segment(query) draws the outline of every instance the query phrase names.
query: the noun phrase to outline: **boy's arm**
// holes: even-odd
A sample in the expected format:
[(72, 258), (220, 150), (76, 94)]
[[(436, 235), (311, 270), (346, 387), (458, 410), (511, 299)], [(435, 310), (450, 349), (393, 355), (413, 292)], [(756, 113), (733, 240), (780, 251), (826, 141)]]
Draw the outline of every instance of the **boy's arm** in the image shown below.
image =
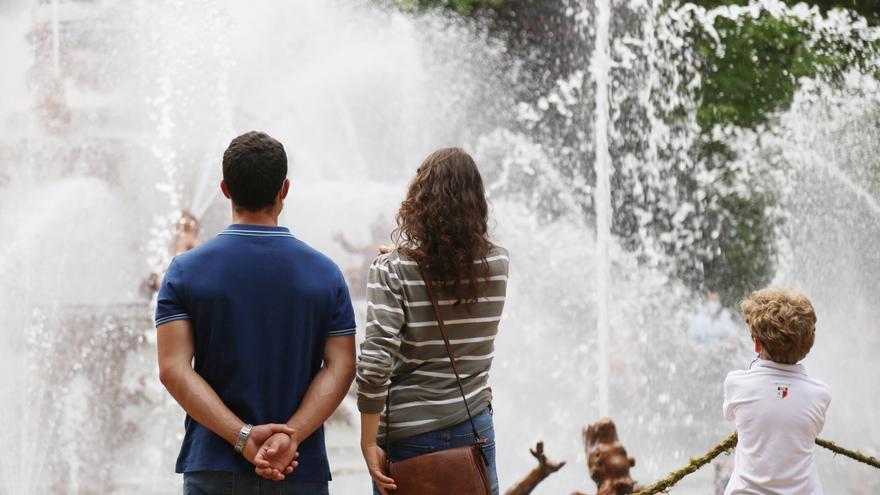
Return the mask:
[(823, 405), (821, 418), (821, 422), (819, 425), (819, 429), (818, 433), (820, 433), (824, 428), (825, 421), (827, 417), (827, 412), (832, 399), (831, 390), (826, 384), (824, 387)]

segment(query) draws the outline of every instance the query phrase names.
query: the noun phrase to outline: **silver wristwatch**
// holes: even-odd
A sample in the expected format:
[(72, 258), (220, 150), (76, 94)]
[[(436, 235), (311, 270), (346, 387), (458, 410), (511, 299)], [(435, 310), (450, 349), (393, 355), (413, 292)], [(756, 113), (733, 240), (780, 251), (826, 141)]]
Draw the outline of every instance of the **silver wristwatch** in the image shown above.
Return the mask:
[(254, 426), (250, 424), (245, 424), (241, 429), (239, 433), (235, 444), (234, 449), (237, 454), (241, 454), (246, 444), (248, 438)]

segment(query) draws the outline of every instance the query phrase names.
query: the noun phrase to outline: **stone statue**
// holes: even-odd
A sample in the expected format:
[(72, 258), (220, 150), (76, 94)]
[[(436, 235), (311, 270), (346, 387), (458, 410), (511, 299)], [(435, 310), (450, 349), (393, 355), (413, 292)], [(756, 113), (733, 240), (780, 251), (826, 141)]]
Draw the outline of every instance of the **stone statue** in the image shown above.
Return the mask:
[(635, 465), (635, 459), (628, 456), (626, 450), (619, 440), (614, 422), (608, 418), (602, 418), (583, 430), (584, 441), (590, 475), (593, 481), (597, 484), (598, 490), (596, 495), (620, 495), (633, 493), (636, 487), (636, 483), (630, 476), (630, 468)]

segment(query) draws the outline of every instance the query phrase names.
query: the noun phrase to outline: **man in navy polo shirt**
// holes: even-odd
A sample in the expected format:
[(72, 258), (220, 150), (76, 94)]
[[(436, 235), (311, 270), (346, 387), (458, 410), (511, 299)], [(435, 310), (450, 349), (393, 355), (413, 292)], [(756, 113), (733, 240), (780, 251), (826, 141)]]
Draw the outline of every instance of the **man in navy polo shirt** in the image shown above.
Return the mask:
[(327, 494), (330, 471), (324, 443), (322, 424), (338, 406), (348, 390), (355, 373), (355, 321), (349, 294), (341, 270), (328, 258), (294, 237), (287, 229), (276, 224), (289, 189), (286, 154), (282, 145), (265, 133), (249, 132), (234, 139), (224, 154), (222, 192), (231, 199), (233, 224), (213, 239), (188, 252), (175, 257), (167, 271), (159, 294), (156, 318), (160, 380), (187, 413), (184, 438), (175, 471), (184, 474), (184, 494)]

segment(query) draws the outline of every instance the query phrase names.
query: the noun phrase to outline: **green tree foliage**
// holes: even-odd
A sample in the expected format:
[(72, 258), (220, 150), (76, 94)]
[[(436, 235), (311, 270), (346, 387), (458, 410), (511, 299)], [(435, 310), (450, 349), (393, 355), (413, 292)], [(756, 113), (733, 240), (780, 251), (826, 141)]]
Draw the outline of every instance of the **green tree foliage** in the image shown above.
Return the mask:
[[(697, 91), (700, 103), (696, 117), (703, 134), (698, 145), (698, 156), (711, 168), (724, 169), (736, 158), (724, 143), (712, 139), (713, 128), (732, 126), (753, 130), (771, 122), (775, 114), (789, 108), (802, 79), (820, 77), (833, 81), (850, 68), (858, 67), (862, 70), (877, 70), (870, 65), (877, 48), (877, 44), (857, 37), (847, 38), (817, 35), (804, 21), (790, 17), (775, 17), (765, 12), (755, 18), (746, 15), (735, 19), (719, 16), (714, 22), (715, 37), (699, 29), (691, 33), (693, 45), (700, 55), (702, 82)], [(733, 303), (746, 292), (768, 283), (774, 271), (775, 222), (770, 214), (775, 203), (773, 193), (756, 184), (747, 185), (745, 194), (732, 175), (723, 174), (721, 180), (707, 192), (723, 213), (704, 233), (704, 239), (710, 239), (708, 229), (720, 232), (705, 247), (701, 278), (706, 287), (718, 289), (727, 303)]]
[[(869, 21), (875, 23), (880, 19), (880, 0), (809, 0), (804, 2), (810, 6), (817, 5), (824, 14), (835, 8), (851, 10), (864, 17)], [(746, 0), (698, 0), (693, 3), (710, 9), (716, 7), (726, 5), (744, 5), (749, 2)], [(800, 2), (802, 0), (789, 0), (785, 3), (792, 5)]]
[[(733, 20), (720, 14), (708, 31), (696, 23), (690, 35), (691, 47), (699, 53), (701, 83), (697, 89), (698, 105), (696, 118), (702, 134), (693, 153), (709, 170), (721, 171), (718, 182), (703, 187), (704, 203), (712, 206), (705, 212), (696, 212), (703, 217), (693, 252), (683, 253), (675, 246), (669, 254), (673, 258), (687, 257), (687, 262), (676, 261), (678, 275), (694, 287), (720, 291), (726, 304), (731, 305), (747, 292), (769, 282), (775, 268), (776, 222), (771, 214), (775, 204), (774, 193), (762, 187), (760, 178), (752, 179), (755, 184), (739, 184), (742, 179), (727, 170), (737, 158), (724, 142), (713, 139), (714, 129), (732, 127), (756, 130), (771, 123), (775, 115), (788, 109), (804, 78), (822, 77), (833, 80), (853, 66), (880, 72), (880, 68), (871, 65), (877, 52), (877, 42), (817, 35), (805, 21), (792, 17), (777, 17), (764, 12), (757, 16), (742, 15)], [(548, 12), (555, 11), (558, 0), (398, 0), (409, 8), (448, 8), (467, 15), (488, 7), (498, 12), (516, 9), (522, 2), (543, 3)], [(834, 8), (845, 9), (865, 17), (872, 24), (880, 23), (880, 0), (808, 0), (807, 4), (825, 13)], [(632, 226), (623, 211), (616, 218), (616, 231), (626, 245)], [(748, 5), (750, 0), (698, 0), (693, 3), (709, 9), (726, 5)], [(696, 184), (686, 174), (678, 178), (684, 197), (696, 195)], [(544, 33), (553, 39), (558, 33)], [(785, 0), (793, 6), (798, 0)], [(518, 29), (514, 22), (507, 29)], [(668, 115), (673, 120), (682, 116)]]
[(400, 4), (405, 8), (422, 8), (443, 7), (448, 8), (460, 13), (466, 14), (480, 8), (489, 7), (497, 7), (505, 3), (505, 0), (400, 0)]
[[(697, 91), (700, 103), (695, 116), (703, 134), (698, 145), (699, 158), (711, 168), (723, 168), (735, 158), (726, 145), (711, 138), (713, 128), (732, 125), (752, 129), (767, 122), (774, 113), (788, 108), (802, 78), (816, 76), (816, 57), (807, 47), (809, 38), (797, 23), (767, 15), (755, 19), (747, 16), (735, 20), (724, 17), (717, 18), (714, 27), (717, 39), (698, 29), (692, 33), (692, 41), (702, 60), (702, 83)], [(701, 241), (704, 245), (700, 255), (697, 285), (720, 292), (726, 305), (732, 305), (747, 292), (770, 282), (775, 265), (774, 230), (768, 212), (774, 201), (773, 197), (753, 187), (733, 187), (739, 179), (731, 174), (723, 174), (719, 182), (710, 186), (707, 195), (718, 208), (720, 214), (704, 223)]]
[(763, 15), (760, 19), (747, 18), (738, 20), (719, 18), (715, 27), (720, 37), (720, 48), (700, 34), (695, 36), (697, 48), (706, 62), (703, 82), (698, 91), (701, 102), (696, 119), (703, 130), (710, 130), (716, 125), (733, 125), (749, 128), (765, 123), (771, 114), (788, 107), (802, 77), (814, 77), (817, 70), (817, 58), (807, 47), (807, 37), (797, 26), (785, 20)]
[(753, 128), (767, 122), (772, 115), (789, 107), (802, 78), (813, 78), (819, 76), (834, 78), (853, 65), (865, 67), (873, 48), (860, 39), (832, 39), (813, 41), (807, 25), (793, 18), (778, 18), (765, 13), (756, 19), (745, 15), (735, 20), (724, 17), (717, 17), (714, 28), (718, 36), (717, 41), (700, 30), (692, 33), (694, 45), (704, 59), (703, 80), (698, 92), (701, 103), (696, 119), (704, 131), (710, 131), (715, 125), (734, 125), (745, 128)]

